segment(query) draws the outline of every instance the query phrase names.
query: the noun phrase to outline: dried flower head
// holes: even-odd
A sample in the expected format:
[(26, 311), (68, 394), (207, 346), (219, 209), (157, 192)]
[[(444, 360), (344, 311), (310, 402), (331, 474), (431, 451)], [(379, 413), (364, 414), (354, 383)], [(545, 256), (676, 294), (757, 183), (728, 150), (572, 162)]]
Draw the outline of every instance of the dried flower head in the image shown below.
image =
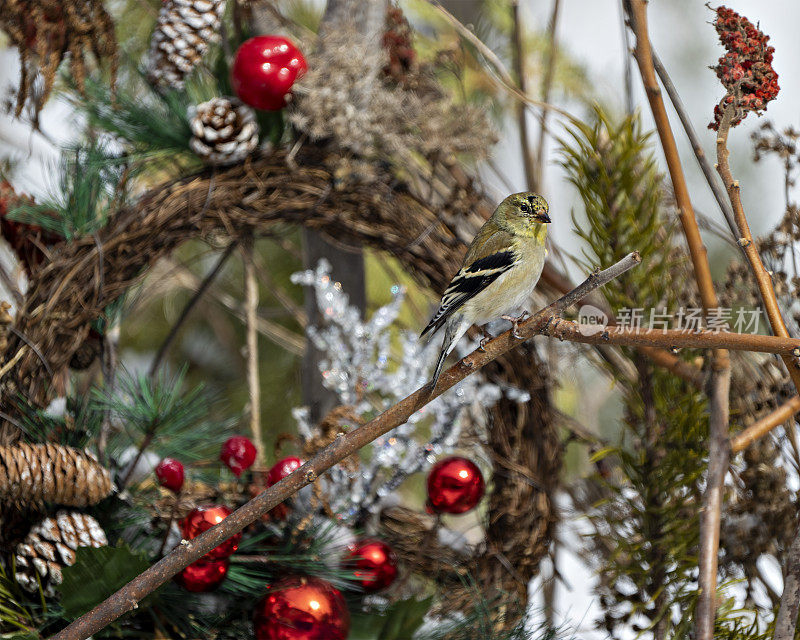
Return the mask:
[(714, 24), (720, 40), (726, 51), (714, 69), (718, 77), (727, 91), (726, 95), (714, 111), (714, 120), (708, 127), (718, 131), (726, 107), (731, 104), (735, 109), (731, 126), (739, 124), (746, 116), (748, 111), (759, 113), (766, 109), (767, 103), (776, 98), (779, 90), (778, 75), (772, 66), (774, 47), (767, 45), (769, 38), (747, 19), (727, 7), (721, 6), (716, 9), (717, 16)]
[(309, 63), (309, 71), (295, 86), (296, 102), (289, 111), (289, 119), (296, 128), (315, 141), (325, 140), (337, 147), (364, 158), (387, 157), (406, 160), (417, 155), (427, 158), (447, 159), (461, 153), (483, 158), (497, 139), (485, 109), (454, 101), (438, 83), (432, 74), (417, 73), (413, 78), (414, 90), (406, 90), (406, 84), (399, 84), (382, 75), (390, 57), (386, 49), (373, 46), (354, 30), (342, 29), (330, 32), (321, 38), (317, 64)]
[(411, 26), (400, 7), (392, 6), (387, 10), (385, 30), (382, 37), (382, 46), (386, 50), (389, 59), (383, 70), (384, 74), (400, 84), (407, 83), (409, 74), (414, 72), (416, 64), (416, 54), (413, 46)]

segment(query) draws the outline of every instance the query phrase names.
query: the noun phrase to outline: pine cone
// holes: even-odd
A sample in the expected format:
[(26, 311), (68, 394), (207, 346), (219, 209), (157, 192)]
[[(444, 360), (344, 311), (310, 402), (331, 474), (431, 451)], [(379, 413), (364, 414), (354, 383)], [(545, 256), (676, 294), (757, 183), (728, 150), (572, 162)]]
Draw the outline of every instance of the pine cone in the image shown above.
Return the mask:
[(37, 592), (39, 581), (45, 594), (49, 596), (55, 595), (54, 585), (62, 583), (61, 568), (74, 564), (76, 556), (75, 551), (80, 547), (101, 547), (108, 544), (106, 536), (99, 524), (94, 518), (86, 514), (61, 510), (53, 517), (47, 517), (32, 528), (24, 540), (15, 547), (16, 580), (26, 591)]
[(225, 8), (225, 0), (166, 0), (160, 11), (157, 24), (151, 39), (149, 55), (149, 77), (156, 86), (180, 89), (184, 86), (185, 77), (198, 65), (211, 44), (219, 40), (219, 31)]
[(110, 494), (112, 483), (109, 471), (102, 466), (90, 452), (56, 444), (35, 444), (19, 443), (14, 445), (0, 446), (0, 501), (19, 505), (40, 504), (46, 501), (61, 505), (81, 507), (95, 504)]
[(215, 165), (233, 164), (239, 162), (249, 155), (258, 145), (259, 132), (254, 110), (235, 98), (215, 98), (198, 106), (191, 118), (191, 127), (193, 134), (190, 144), (191, 149), (206, 162)]

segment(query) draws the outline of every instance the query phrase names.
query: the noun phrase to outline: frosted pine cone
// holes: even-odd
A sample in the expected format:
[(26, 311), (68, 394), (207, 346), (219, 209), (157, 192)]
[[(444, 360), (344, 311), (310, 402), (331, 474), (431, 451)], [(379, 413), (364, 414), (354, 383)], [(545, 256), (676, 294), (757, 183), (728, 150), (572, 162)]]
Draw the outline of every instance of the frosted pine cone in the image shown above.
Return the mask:
[(184, 86), (185, 77), (193, 71), (207, 51), (210, 45), (218, 41), (221, 21), (225, 8), (225, 0), (166, 0), (161, 9), (156, 27), (151, 39), (149, 55), (149, 76), (152, 82), (159, 86), (180, 89)]
[(48, 502), (61, 505), (82, 507), (95, 504), (111, 493), (112, 483), (109, 471), (102, 466), (90, 452), (62, 445), (18, 443), (14, 445), (0, 446), (0, 503), (8, 503), (20, 506), (32, 506)]
[(80, 547), (102, 547), (108, 544), (106, 536), (99, 524), (93, 517), (77, 512), (70, 512), (61, 510), (53, 517), (47, 517), (32, 528), (24, 540), (15, 547), (16, 580), (26, 591), (37, 592), (39, 581), (45, 594), (49, 596), (55, 595), (54, 586), (62, 582), (61, 568), (74, 564), (76, 557), (75, 552)]
[(190, 144), (191, 149), (206, 162), (213, 165), (235, 164), (248, 156), (258, 145), (259, 130), (254, 110), (235, 98), (215, 98), (197, 106), (190, 123), (193, 134)]

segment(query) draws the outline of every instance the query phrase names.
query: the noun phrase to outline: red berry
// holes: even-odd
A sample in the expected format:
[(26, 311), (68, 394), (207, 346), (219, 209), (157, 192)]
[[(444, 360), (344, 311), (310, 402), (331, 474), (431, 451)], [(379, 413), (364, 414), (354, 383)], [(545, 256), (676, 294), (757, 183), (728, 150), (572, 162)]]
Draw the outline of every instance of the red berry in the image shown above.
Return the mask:
[(459, 514), (469, 511), (479, 503), (484, 494), (485, 486), (481, 471), (473, 462), (466, 458), (454, 456), (442, 460), (436, 463), (431, 469), (427, 479), (428, 503), (433, 511), (442, 513)]
[(231, 71), (232, 86), (238, 97), (245, 103), (255, 108), (268, 111), (279, 111), (286, 105), (286, 97), (295, 81), (307, 71), (307, 63), (299, 49), (289, 40), (281, 36), (266, 35), (252, 38), (243, 43), (236, 54)]
[(184, 482), (185, 476), (184, 466), (181, 462), (173, 458), (166, 457), (155, 467), (155, 471), (159, 484), (167, 489), (176, 493), (180, 492)]
[(397, 576), (398, 571), (396, 555), (391, 547), (382, 541), (374, 539), (365, 539), (357, 541), (351, 548), (351, 553), (345, 562), (346, 566), (353, 569), (353, 575), (366, 593), (374, 593), (387, 587), (393, 583)]
[[(193, 539), (212, 527), (219, 523), (232, 513), (231, 509), (223, 505), (208, 505), (195, 508), (180, 522), (180, 526), (183, 538), (189, 540)], [(237, 550), (242, 537), (241, 531), (212, 550), (201, 559), (206, 562), (226, 559)]]
[(245, 436), (232, 436), (223, 444), (220, 455), (220, 460), (238, 477), (254, 463), (257, 451), (252, 442)]
[(199, 560), (189, 565), (176, 575), (174, 579), (177, 583), (188, 591), (193, 592), (207, 592), (213, 590), (223, 581), (227, 574), (229, 566), (229, 559), (214, 561), (207, 561)]

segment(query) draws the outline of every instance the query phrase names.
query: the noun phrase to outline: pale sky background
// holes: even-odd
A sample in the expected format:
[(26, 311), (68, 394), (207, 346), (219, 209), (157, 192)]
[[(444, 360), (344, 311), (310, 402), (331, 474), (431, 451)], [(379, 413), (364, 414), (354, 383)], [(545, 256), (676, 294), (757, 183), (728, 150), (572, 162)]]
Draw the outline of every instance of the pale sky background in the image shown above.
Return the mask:
[[(714, 158), (714, 133), (705, 128), (723, 91), (710, 67), (721, 53), (711, 21), (713, 14), (701, 0), (651, 0), (649, 22), (653, 44), (680, 92), (709, 157)], [(621, 111), (624, 107), (623, 48), (618, 0), (563, 0), (558, 30), (559, 43), (576, 59), (585, 65), (600, 97)], [(796, 33), (800, 20), (800, 4), (795, 0), (731, 0), (727, 5), (759, 24), (776, 49), (774, 65), (778, 72), (781, 90), (777, 100), (770, 104), (766, 115), (780, 129), (791, 124), (800, 128), (800, 74), (791, 70), (800, 58), (800, 39)], [(754, 233), (767, 231), (782, 215), (783, 205), (781, 164), (773, 159), (753, 165), (749, 135), (761, 122), (752, 114), (731, 134), (732, 164), (736, 177), (741, 179), (744, 204)], [(577, 631), (577, 637), (586, 640), (605, 638), (605, 634), (591, 630), (598, 611), (592, 594), (593, 574), (569, 549), (575, 547), (579, 521), (566, 522), (561, 534), (567, 546), (559, 559), (559, 569), (569, 582), (571, 590), (558, 586), (557, 603), (559, 618)], [(0, 147), (3, 155), (10, 153), (21, 162), (15, 182), (18, 189), (40, 195), (48, 190), (57, 158), (56, 149), (38, 135), (0, 115)], [(577, 197), (554, 162), (550, 144), (550, 161), (545, 174), (545, 193), (551, 204), (555, 242), (572, 252), (576, 247), (569, 220), (570, 209), (579, 207)], [(695, 207), (719, 222), (723, 221), (681, 132), (676, 116), (669, 110), (679, 143)], [(65, 143), (77, 131), (65, 106), (52, 100), (43, 112), (43, 129), (54, 142)], [(524, 186), (516, 133), (497, 146), (496, 159), (518, 191)], [(551, 10), (551, 1), (525, 0), (525, 20), (544, 29)], [(14, 51), (0, 51), (0, 87), (16, 83), (17, 59)], [(649, 109), (634, 65), (635, 102), (639, 105), (648, 127), (652, 126)], [(555, 117), (549, 122), (558, 136), (564, 131)], [(497, 198), (504, 196), (505, 186), (494, 183)], [(780, 586), (780, 571), (774, 567), (775, 587)]]

